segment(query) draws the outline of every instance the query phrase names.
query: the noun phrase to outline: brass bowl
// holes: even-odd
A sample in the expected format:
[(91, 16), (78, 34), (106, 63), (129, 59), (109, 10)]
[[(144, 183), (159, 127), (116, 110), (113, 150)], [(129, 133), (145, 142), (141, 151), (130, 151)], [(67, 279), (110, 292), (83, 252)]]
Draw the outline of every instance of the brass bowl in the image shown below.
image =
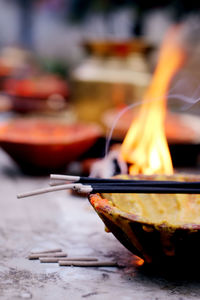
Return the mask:
[[(144, 201), (151, 201), (151, 198), (162, 202), (163, 197), (169, 201), (173, 198), (183, 202), (186, 206), (183, 212), (190, 214), (190, 218), (192, 221), (184, 223), (184, 220), (180, 219), (180, 224), (171, 224), (165, 221), (161, 222), (156, 222), (137, 214), (120, 209), (117, 205), (112, 202), (112, 194), (89, 194), (89, 200), (93, 207), (105, 224), (107, 229), (112, 232), (117, 239), (129, 250), (134, 254), (143, 259), (145, 263), (159, 266), (174, 267), (175, 264), (183, 266), (200, 263), (200, 216), (197, 224), (195, 221), (200, 209), (200, 195), (171, 195), (145, 194), (139, 196), (144, 197)], [(200, 181), (200, 176), (190, 175), (176, 175), (172, 176), (150, 176), (139, 176), (140, 179), (163, 180)], [(125, 194), (117, 194), (118, 199), (122, 199), (127, 202)], [(134, 202), (134, 198), (138, 196), (137, 194), (128, 195), (130, 200)], [(197, 204), (197, 208), (193, 207), (195, 200)], [(194, 212), (189, 211), (193, 209)]]
[(79, 123), (69, 124), (63, 123), (55, 120), (51, 121), (47, 119), (31, 118), (26, 118), (22, 119), (17, 119), (5, 122), (0, 125), (0, 145), (7, 153), (20, 167), (24, 171), (30, 173), (48, 173), (52, 171), (61, 170), (70, 162), (76, 160), (94, 144), (97, 139), (101, 134), (101, 130), (98, 126), (91, 124), (83, 124)]

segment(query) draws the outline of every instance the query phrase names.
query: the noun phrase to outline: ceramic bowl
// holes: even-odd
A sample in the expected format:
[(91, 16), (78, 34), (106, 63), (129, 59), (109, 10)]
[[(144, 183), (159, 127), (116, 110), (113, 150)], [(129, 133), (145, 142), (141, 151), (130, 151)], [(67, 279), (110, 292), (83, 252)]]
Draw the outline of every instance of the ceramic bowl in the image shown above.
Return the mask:
[(76, 160), (94, 144), (97, 139), (101, 134), (101, 131), (98, 126), (78, 123), (68, 124), (57, 121), (51, 121), (43, 119), (30, 119), (18, 119), (1, 123), (0, 128), (0, 145), (7, 153), (24, 171), (33, 172), (40, 172), (44, 171), (46, 172), (63, 169), (69, 162)]
[[(138, 197), (142, 197), (144, 209), (149, 209), (149, 215), (147, 219), (141, 214), (136, 214), (125, 209), (121, 209), (117, 204), (113, 202), (111, 194), (89, 194), (89, 200), (97, 213), (103, 221), (108, 231), (112, 232), (117, 239), (129, 250), (134, 254), (143, 259), (146, 264), (152, 264), (163, 267), (170, 266), (174, 267), (175, 264), (184, 266), (190, 264), (200, 264), (200, 220), (199, 216), (200, 206), (200, 195), (175, 195), (142, 194), (144, 195), (130, 194), (127, 199), (126, 194), (117, 194), (118, 199), (122, 200), (125, 205), (134, 205), (134, 199)], [(170, 214), (174, 214), (180, 204), (180, 209), (179, 222), (171, 225), (163, 214), (163, 221), (151, 221), (151, 211), (156, 200), (162, 211), (162, 202), (165, 201), (165, 213)], [(175, 175), (170, 177), (164, 176), (160, 177), (152, 176), (140, 176), (139, 178), (146, 179), (171, 180), (200, 181), (200, 176), (190, 175)], [(184, 218), (188, 215), (189, 222), (184, 222)], [(133, 209), (129, 206), (130, 211)], [(174, 209), (172, 206), (173, 200)]]

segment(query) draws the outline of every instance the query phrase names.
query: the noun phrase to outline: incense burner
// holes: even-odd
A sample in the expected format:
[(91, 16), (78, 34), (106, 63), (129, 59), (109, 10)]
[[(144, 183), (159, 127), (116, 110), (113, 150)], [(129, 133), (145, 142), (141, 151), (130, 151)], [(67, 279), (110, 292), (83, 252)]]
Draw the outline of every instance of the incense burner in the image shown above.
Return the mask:
[[(145, 263), (161, 266), (169, 267), (175, 264), (184, 266), (191, 264), (191, 260), (187, 258), (191, 256), (196, 265), (200, 263), (200, 195), (182, 195), (174, 194), (170, 195), (152, 194), (90, 194), (89, 198), (90, 202), (106, 226), (107, 230), (112, 232), (119, 241), (129, 250), (134, 254), (143, 259)], [(161, 180), (200, 181), (200, 176), (172, 175), (174, 176), (137, 176), (138, 179)]]

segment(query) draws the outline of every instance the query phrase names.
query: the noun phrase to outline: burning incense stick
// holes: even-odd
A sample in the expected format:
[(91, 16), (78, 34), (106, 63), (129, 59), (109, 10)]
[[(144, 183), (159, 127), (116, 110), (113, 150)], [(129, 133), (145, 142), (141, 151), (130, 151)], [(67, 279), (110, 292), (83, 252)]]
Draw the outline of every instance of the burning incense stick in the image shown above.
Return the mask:
[[(171, 194), (200, 194), (200, 182), (192, 182), (170, 181), (163, 181), (141, 180), (107, 179), (101, 179), (82, 177), (75, 176), (76, 179), (79, 178), (78, 180), (84, 182), (80, 183), (67, 183), (33, 191), (20, 194), (16, 197), (21, 198), (51, 192), (57, 191), (61, 190), (72, 189), (80, 193), (142, 193), (148, 193)], [(60, 178), (63, 180), (64, 175), (51, 175), (51, 178), (56, 179)], [(74, 176), (66, 176), (72, 179)]]
[(50, 174), (50, 179), (53, 180), (50, 185), (57, 185), (59, 181), (63, 183), (63, 181), (66, 183), (117, 183), (115, 182), (120, 183), (128, 182), (133, 183), (134, 181), (149, 182), (149, 180), (136, 180), (132, 179), (130, 180), (114, 178), (100, 178), (84, 177), (68, 175)]
[(147, 186), (127, 185), (103, 185), (105, 186), (96, 184), (91, 185), (83, 185), (79, 184), (79, 186), (74, 188), (76, 191), (82, 193), (150, 193), (155, 194), (153, 193), (166, 194), (199, 194), (200, 192), (200, 187), (196, 188), (188, 188), (183, 185), (183, 186), (179, 188), (177, 187), (167, 187)]
[[(114, 184), (119, 185), (127, 185), (148, 186), (154, 186), (162, 187), (160, 186), (166, 187), (164, 186), (171, 187), (190, 187), (194, 188), (200, 187), (200, 182), (191, 182), (177, 181), (157, 180), (148, 180), (128, 179), (108, 178), (107, 179), (103, 178), (97, 178), (85, 177), (66, 175), (62, 175), (52, 174), (51, 173), (50, 178), (56, 181), (49, 183), (53, 186), (60, 185), (64, 183), (64, 181), (66, 185), (68, 181), (73, 183), (76, 184), (80, 183), (81, 184), (95, 184), (110, 185)], [(59, 183), (60, 179), (62, 181)], [(65, 177), (65, 182), (64, 180)]]
[(60, 186), (50, 187), (52, 188), (46, 188), (21, 194), (17, 195), (18, 198), (20, 198), (51, 192), (62, 190), (69, 189), (71, 188), (79, 193), (135, 193), (144, 193), (175, 194), (200, 194), (200, 185), (195, 188), (189, 187), (183, 183), (181, 186), (181, 183), (178, 187), (174, 186), (158, 186), (160, 185), (154, 186), (153, 184), (148, 186), (142, 185), (119, 184), (115, 183), (111, 184), (101, 184), (95, 183), (90, 185), (78, 184), (67, 184)]

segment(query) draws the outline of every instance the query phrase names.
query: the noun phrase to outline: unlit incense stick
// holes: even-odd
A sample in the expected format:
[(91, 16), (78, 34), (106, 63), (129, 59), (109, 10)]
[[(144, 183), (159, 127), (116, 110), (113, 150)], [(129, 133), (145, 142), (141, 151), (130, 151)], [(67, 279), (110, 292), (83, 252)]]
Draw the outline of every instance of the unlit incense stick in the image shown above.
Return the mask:
[[(90, 261), (88, 262), (93, 261), (98, 261), (98, 259), (96, 258), (89, 258), (81, 257), (77, 258), (71, 257), (73, 258), (63, 258), (62, 257), (62, 261), (86, 261), (84, 262)], [(46, 258), (40, 257), (39, 259), (41, 263), (56, 263), (60, 261), (61, 259), (61, 258), (51, 257)]]
[(57, 252), (55, 253), (46, 253), (30, 254), (28, 257), (28, 259), (31, 260), (38, 259), (44, 257), (48, 258), (49, 257), (67, 257), (67, 253), (63, 252)]
[(37, 195), (46, 193), (51, 192), (63, 190), (72, 189), (75, 187), (75, 184), (65, 184), (61, 185), (50, 187), (39, 189), (36, 190), (23, 193), (17, 195), (17, 198), (21, 198)]
[(104, 261), (89, 262), (88, 260), (88, 262), (80, 261), (67, 261), (61, 260), (58, 262), (60, 266), (69, 266), (86, 267), (119, 267), (119, 266), (116, 262)]

